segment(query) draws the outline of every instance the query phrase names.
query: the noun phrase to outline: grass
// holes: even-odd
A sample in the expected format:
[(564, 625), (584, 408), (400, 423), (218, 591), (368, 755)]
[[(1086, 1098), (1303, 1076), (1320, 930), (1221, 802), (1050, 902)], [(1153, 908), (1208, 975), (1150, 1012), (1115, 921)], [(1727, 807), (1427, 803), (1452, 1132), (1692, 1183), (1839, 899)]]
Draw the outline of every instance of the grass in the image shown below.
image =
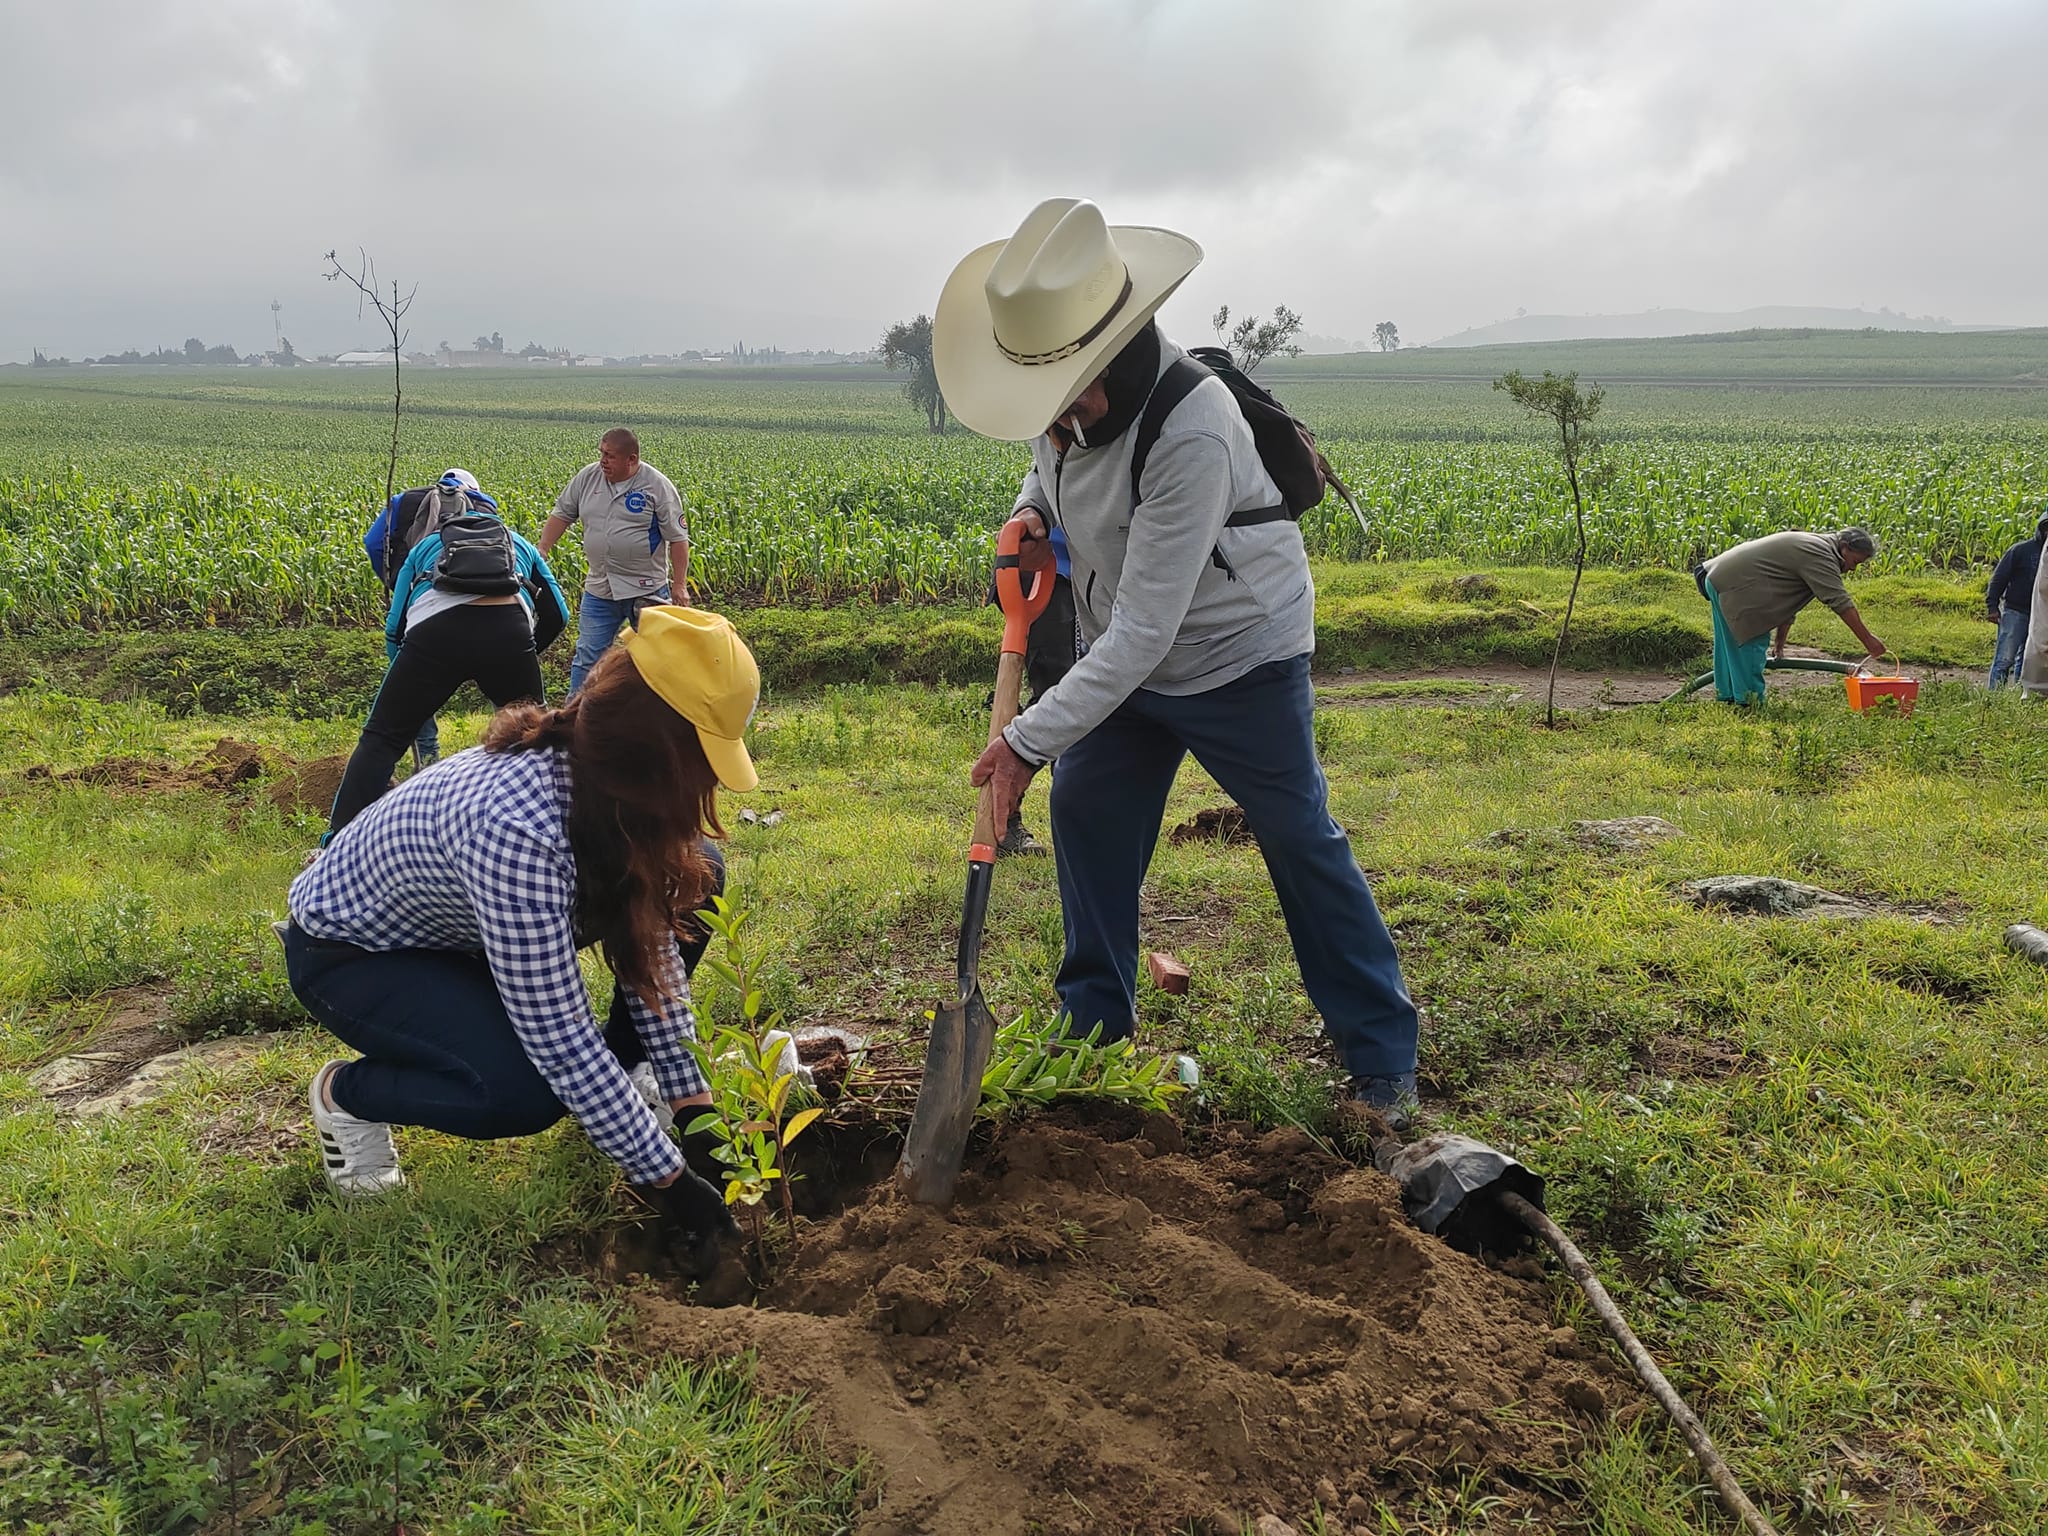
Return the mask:
[[(1579, 716), (1553, 734), (1511, 709), (1396, 702), (1319, 721), (1332, 790), (1425, 1005), (1424, 1078), (1441, 1123), (1501, 1142), (1550, 1178), (1553, 1210), (1590, 1250), (1646, 1339), (1784, 1529), (1837, 1533), (2035, 1532), (2048, 1517), (2048, 1344), (2035, 1291), (2048, 1250), (2037, 1208), (2048, 1172), (2042, 978), (2001, 949), (2004, 923), (2048, 920), (2048, 850), (2029, 837), (2048, 757), (2038, 718), (2015, 701), (1943, 684), (1906, 720), (1851, 717), (1832, 690), (1782, 698), (1756, 716), (1695, 704)], [(24, 1530), (159, 1529), (194, 1508), (275, 1497), (245, 1529), (359, 1528), (397, 1502), (420, 1528), (832, 1530), (850, 1515), (860, 1481), (810, 1443), (791, 1405), (755, 1394), (742, 1367), (694, 1373), (637, 1359), (621, 1340), (615, 1295), (547, 1255), (617, 1216), (610, 1176), (573, 1129), (486, 1147), (406, 1132), (413, 1194), (380, 1209), (335, 1207), (296, 1137), (304, 1079), (329, 1048), (310, 1028), (118, 1125), (68, 1125), (40, 1106), (20, 1073), (85, 1028), (101, 985), (166, 967), (162, 953), (273, 911), (315, 828), (252, 797), (137, 796), (16, 778), (30, 762), (199, 753), (225, 728), (301, 756), (338, 748), (353, 724), (258, 716), (228, 722), (24, 694), (0, 702), (0, 1234), (0, 1513)], [(765, 704), (754, 733), (773, 828), (734, 823), (729, 865), (770, 953), (766, 1002), (794, 1019), (902, 1033), (946, 990), (970, 800), (963, 775), (986, 724), (981, 689), (834, 687)], [(1255, 850), (1163, 842), (1149, 882), (1145, 940), (1189, 962), (1191, 998), (1140, 997), (1148, 1044), (1197, 1053), (1212, 1107), (1313, 1123), (1333, 1075)], [(1618, 1421), (1557, 1494), (1582, 1529), (1668, 1536), (1721, 1530), (1674, 1440), (1651, 1418)], [(1040, 862), (1001, 866), (981, 977), (999, 1016), (1045, 1004), (1060, 945), (1052, 869)], [(1711, 916), (1674, 899), (1683, 879), (1725, 871), (1787, 875), (1945, 919), (1820, 926)], [(1662, 814), (1686, 834), (1641, 854), (1596, 853), (1550, 833), (1575, 817)], [(661, 1525), (646, 1486), (719, 1475), (729, 1523)], [(1487, 1530), (1483, 1488), (1394, 1513), (1423, 1530)], [(1170, 803), (1171, 822), (1221, 800), (1191, 768)], [(151, 941), (79, 948), (78, 934), (140, 926)], [(445, 721), (450, 744), (475, 739), (481, 716)]]
[[(151, 701), (174, 715), (272, 713), (317, 720), (367, 710), (387, 665), (380, 631), (360, 628), (149, 629), (0, 635), (0, 692), (39, 687), (97, 699)], [(1422, 669), (1504, 662), (1547, 667), (1570, 576), (1567, 570), (1432, 561), (1354, 563), (1317, 561), (1319, 666)], [(903, 606), (854, 603), (828, 608), (740, 608), (732, 612), (775, 691), (806, 691), (837, 684), (904, 682), (973, 687), (989, 676), (1001, 620), (986, 604)], [(1705, 668), (1712, 645), (1707, 611), (1688, 575), (1652, 570), (1588, 572), (1565, 659), (1568, 668), (1691, 673)], [(1852, 586), (1868, 622), (1914, 666), (1987, 666), (1993, 631), (1981, 618), (1981, 586), (1937, 575), (1858, 576)], [(1795, 626), (1794, 641), (1853, 657), (1861, 648), (1830, 613), (1811, 606)], [(1358, 699), (1456, 691), (1448, 685), (1362, 680), (1345, 685)], [(542, 659), (552, 694), (564, 689), (572, 634)], [(457, 707), (483, 707), (471, 693)]]

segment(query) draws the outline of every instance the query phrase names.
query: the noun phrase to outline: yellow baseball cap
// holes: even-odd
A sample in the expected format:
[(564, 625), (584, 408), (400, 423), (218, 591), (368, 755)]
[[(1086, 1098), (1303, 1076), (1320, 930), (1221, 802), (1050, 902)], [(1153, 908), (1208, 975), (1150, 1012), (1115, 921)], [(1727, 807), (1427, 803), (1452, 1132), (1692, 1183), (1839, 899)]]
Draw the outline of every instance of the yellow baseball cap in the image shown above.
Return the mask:
[(677, 605), (657, 605), (641, 610), (637, 626), (626, 638), (625, 646), (643, 680), (667, 703), (696, 727), (705, 755), (722, 785), (738, 793), (756, 789), (759, 779), (742, 739), (759, 697), (760, 681), (756, 661), (725, 616)]

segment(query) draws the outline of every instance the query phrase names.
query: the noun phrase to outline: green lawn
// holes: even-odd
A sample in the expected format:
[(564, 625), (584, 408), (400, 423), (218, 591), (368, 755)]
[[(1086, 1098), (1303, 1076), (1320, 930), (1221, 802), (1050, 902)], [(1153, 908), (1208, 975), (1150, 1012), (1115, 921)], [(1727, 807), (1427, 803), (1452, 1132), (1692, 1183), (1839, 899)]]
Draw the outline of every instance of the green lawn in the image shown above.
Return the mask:
[[(1506, 1144), (1551, 1179), (1552, 1200), (1757, 1496), (1791, 1532), (2036, 1532), (2048, 1521), (2048, 1346), (2038, 1278), (2047, 1259), (2043, 976), (2004, 953), (2004, 924), (2048, 919), (2048, 846), (2032, 835), (2048, 744), (2034, 711), (1952, 685), (1929, 689), (1911, 719), (1850, 717), (1834, 689), (1783, 699), (1755, 717), (1700, 704), (1581, 715), (1555, 733), (1498, 706), (1331, 709), (1318, 722), (1337, 815), (1352, 830), (1426, 1011), (1423, 1070), (1435, 1121)], [(43, 1107), (21, 1074), (103, 1016), (111, 988), (155, 976), (187, 995), (229, 956), (245, 973), (204, 1018), (272, 1016), (277, 967), (262, 927), (318, 828), (249, 794), (136, 795), (20, 777), (27, 766), (161, 754), (184, 762), (228, 732), (304, 757), (346, 748), (353, 722), (207, 718), (23, 692), (0, 703), (0, 1265), (0, 1515), (11, 1528), (69, 1532), (177, 1529), (236, 1505), (248, 1530), (388, 1529), (394, 1497), (413, 1529), (834, 1531), (852, 1517), (860, 1480), (805, 1439), (798, 1408), (753, 1393), (743, 1366), (698, 1373), (634, 1356), (612, 1291), (561, 1262), (570, 1239), (620, 1218), (620, 1191), (574, 1129), (488, 1147), (408, 1133), (412, 1195), (377, 1209), (334, 1206), (299, 1135), (303, 1082), (329, 1045), (310, 1028), (123, 1122), (73, 1126)], [(946, 990), (984, 689), (842, 688), (770, 700), (754, 728), (764, 787), (744, 803), (787, 812), (775, 828), (732, 823), (732, 883), (769, 948), (768, 1001), (796, 1018), (904, 1033)], [(1187, 1003), (1145, 992), (1146, 1043), (1198, 1053), (1214, 1108), (1313, 1123), (1332, 1077), (1256, 852), (1194, 843), (1160, 849), (1145, 936), (1192, 967)], [(1592, 1448), (1569, 1498), (1585, 1530), (1665, 1533), (1725, 1531), (1674, 1439), (1643, 1416)], [(999, 1015), (1046, 1002), (1060, 935), (1051, 867), (1003, 864), (981, 975)], [(1675, 899), (1684, 878), (1722, 872), (1785, 874), (1916, 913), (1845, 926), (1710, 916)], [(1661, 814), (1685, 834), (1642, 853), (1590, 852), (1563, 832), (1576, 817)], [(667, 1478), (666, 1498), (704, 1500), (692, 1522), (656, 1521), (644, 1490)], [(1173, 821), (1221, 800), (1192, 768), (1173, 797)], [(1421, 1529), (1489, 1530), (1482, 1498)], [(481, 729), (475, 715), (443, 722), (451, 745)]]

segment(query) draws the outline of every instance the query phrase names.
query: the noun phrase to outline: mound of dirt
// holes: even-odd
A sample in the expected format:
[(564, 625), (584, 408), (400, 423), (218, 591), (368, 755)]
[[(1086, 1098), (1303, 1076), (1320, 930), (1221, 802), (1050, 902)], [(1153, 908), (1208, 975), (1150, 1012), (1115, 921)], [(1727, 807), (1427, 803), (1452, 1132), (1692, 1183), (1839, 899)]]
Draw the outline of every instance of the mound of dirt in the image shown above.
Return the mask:
[(1260, 1514), (1337, 1516), (1354, 1499), (1406, 1502), (1433, 1479), (1476, 1474), (1514, 1510), (1547, 1508), (1529, 1478), (1564, 1466), (1588, 1424), (1622, 1390), (1602, 1380), (1617, 1370), (1554, 1324), (1547, 1289), (1528, 1260), (1497, 1270), (1413, 1229), (1390, 1180), (1331, 1157), (1301, 1132), (1212, 1131), (1191, 1151), (1170, 1118), (1121, 1113), (1095, 1125), (1056, 1111), (1012, 1126), (971, 1157), (956, 1206), (943, 1214), (903, 1203), (886, 1177), (890, 1148), (859, 1160), (879, 1181), (803, 1232), (801, 1252), (751, 1305), (699, 1305), (679, 1282), (634, 1291), (639, 1340), (647, 1349), (705, 1359), (755, 1351), (764, 1388), (805, 1392), (832, 1447), (870, 1457), (880, 1477), (862, 1532), (1161, 1532), (1192, 1527), (1234, 1531)]
[(272, 786), (269, 792), (270, 801), (286, 814), (300, 812), (325, 816), (331, 809), (348, 761), (347, 754), (339, 754), (298, 764)]
[(1232, 804), (1206, 809), (1173, 828), (1169, 835), (1170, 842), (1176, 845), (1192, 841), (1211, 841), (1231, 845), (1253, 845), (1255, 841), (1242, 808)]
[(115, 757), (56, 774), (47, 765), (30, 765), (23, 777), (131, 790), (168, 791), (209, 788), (221, 793), (277, 771), (289, 761), (258, 745), (224, 737), (201, 757), (183, 766), (159, 759)]

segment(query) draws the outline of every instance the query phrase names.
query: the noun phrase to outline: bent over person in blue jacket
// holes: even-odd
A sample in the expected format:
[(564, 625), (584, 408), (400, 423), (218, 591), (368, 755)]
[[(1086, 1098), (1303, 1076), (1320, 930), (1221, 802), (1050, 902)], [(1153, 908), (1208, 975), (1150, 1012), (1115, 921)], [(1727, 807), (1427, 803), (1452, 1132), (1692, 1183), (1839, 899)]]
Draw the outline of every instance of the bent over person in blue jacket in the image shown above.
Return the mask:
[[(568, 610), (555, 576), (535, 546), (474, 504), (462, 520), (426, 534), (412, 546), (395, 578), (385, 628), (393, 658), (338, 790), (330, 817), (329, 840), (386, 790), (395, 764), (422, 728), (464, 683), (473, 682), (497, 708), (523, 699), (542, 703), (544, 690), (538, 655), (564, 631)], [(494, 535), (503, 561), (496, 580), (449, 572), (442, 557), (452, 538), (479, 540), (468, 547), (489, 559)]]

